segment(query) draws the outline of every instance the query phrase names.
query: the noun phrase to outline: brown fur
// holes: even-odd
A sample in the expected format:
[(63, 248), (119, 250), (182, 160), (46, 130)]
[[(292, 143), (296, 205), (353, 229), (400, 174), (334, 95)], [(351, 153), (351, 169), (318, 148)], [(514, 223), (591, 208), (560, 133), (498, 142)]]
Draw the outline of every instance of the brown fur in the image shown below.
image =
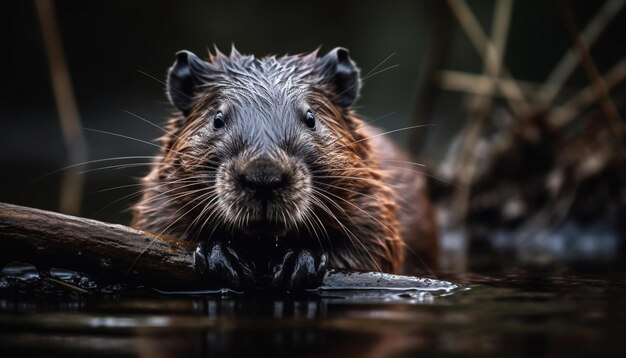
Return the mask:
[[(424, 260), (431, 265), (436, 262), (437, 245), (433, 211), (427, 198), (424, 178), (410, 166), (385, 160), (406, 160), (407, 156), (384, 136), (368, 139), (379, 132), (374, 128), (365, 124), (354, 111), (337, 106), (332, 102), (333, 90), (315, 77), (312, 69), (317, 54), (265, 58), (260, 61), (273, 61), (283, 66), (294, 66), (297, 75), (293, 82), (307, 89), (306, 100), (316, 111), (318, 119), (323, 126), (317, 135), (303, 138), (300, 127), (291, 134), (281, 150), (289, 155), (286, 163), (295, 167), (305, 162), (306, 168), (297, 170), (310, 176), (310, 187), (316, 190), (307, 194), (313, 198), (307, 202), (308, 220), (293, 224), (293, 228), (287, 234), (294, 244), (321, 248), (328, 254), (331, 267), (382, 271), (398, 273), (403, 271), (405, 260), (405, 245), (410, 242)], [(217, 167), (224, 160), (210, 140), (199, 141), (197, 136), (206, 124), (207, 111), (211, 112), (225, 96), (218, 96), (221, 87), (237, 81), (239, 75), (253, 60), (234, 51), (229, 57), (219, 53), (210, 57), (209, 64), (224, 71), (229, 66), (233, 68), (227, 81), (218, 78), (214, 87), (208, 86), (198, 99), (188, 119), (179, 114), (170, 120), (167, 127), (168, 133), (160, 139), (163, 147), (150, 172), (142, 181), (144, 192), (142, 199), (134, 208), (133, 226), (160, 233), (192, 239), (203, 237), (218, 238), (245, 236), (238, 226), (244, 225), (244, 218), (227, 221), (223, 213), (214, 206), (224, 197), (215, 193)], [(239, 150), (234, 160), (243, 160), (254, 153)], [(312, 150), (314, 159), (302, 153), (302, 159), (295, 159), (293, 153)], [(288, 216), (296, 208), (284, 207)], [(243, 106), (229, 96), (228, 100), (234, 102), (234, 106)], [(241, 87), (250, 85), (242, 82)]]

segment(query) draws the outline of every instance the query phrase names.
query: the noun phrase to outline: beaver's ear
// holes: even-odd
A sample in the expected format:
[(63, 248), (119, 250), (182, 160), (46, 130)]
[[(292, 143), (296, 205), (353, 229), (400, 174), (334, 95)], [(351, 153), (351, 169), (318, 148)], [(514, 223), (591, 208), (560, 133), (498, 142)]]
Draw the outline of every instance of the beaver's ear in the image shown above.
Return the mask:
[(179, 51), (176, 55), (176, 60), (168, 72), (167, 87), (167, 94), (172, 104), (178, 108), (183, 114), (188, 115), (192, 108), (194, 96), (197, 92), (198, 88), (206, 81), (210, 71), (208, 64), (200, 59), (194, 54), (188, 51)]
[(338, 105), (344, 107), (348, 107), (354, 103), (358, 97), (361, 85), (359, 70), (349, 56), (349, 52), (346, 48), (337, 47), (332, 50), (321, 58), (318, 64), (318, 69), (321, 73), (323, 81), (331, 84), (334, 88), (335, 94), (332, 101)]

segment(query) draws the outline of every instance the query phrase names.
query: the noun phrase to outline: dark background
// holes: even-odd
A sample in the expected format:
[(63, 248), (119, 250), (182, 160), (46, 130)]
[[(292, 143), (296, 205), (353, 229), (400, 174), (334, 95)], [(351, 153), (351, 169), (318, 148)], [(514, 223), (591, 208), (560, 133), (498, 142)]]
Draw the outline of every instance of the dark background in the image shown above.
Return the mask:
[[(365, 73), (393, 53), (386, 65), (399, 65), (366, 81), (358, 106), (363, 116), (374, 118), (394, 112), (377, 124), (390, 130), (412, 123), (419, 78), (429, 38), (438, 38), (432, 32), (438, 18), (433, 15), (434, 1), (323, 1), (307, 2), (285, 1), (177, 1), (62, 1), (55, 2), (59, 27), (84, 127), (109, 131), (144, 140), (152, 140), (160, 135), (159, 130), (123, 112), (127, 110), (161, 125), (172, 109), (166, 101), (163, 84), (141, 73), (142, 70), (162, 80), (177, 51), (184, 48), (203, 56), (214, 45), (227, 52), (233, 43), (241, 52), (259, 55), (307, 52), (321, 46), (322, 53), (340, 45), (349, 48), (352, 56)], [(57, 210), (61, 174), (57, 172), (44, 177), (39, 176), (68, 165), (52, 92), (46, 55), (36, 12), (32, 1), (4, 1), (0, 13), (1, 62), (0, 111), (0, 201)], [(571, 43), (557, 1), (516, 1), (514, 7), (505, 62), (513, 77), (541, 83)], [(132, 188), (98, 192), (104, 189), (132, 183), (146, 171), (144, 167), (119, 170), (100, 170), (87, 173), (81, 215), (116, 222), (126, 222), (129, 215), (122, 210), (132, 204), (132, 197), (107, 205), (133, 192)], [(432, 117), (421, 121), (439, 124), (424, 130), (428, 143), (419, 158), (434, 166), (464, 121), (462, 94), (449, 93)], [(89, 160), (130, 155), (153, 155), (157, 149), (145, 144), (104, 134), (86, 132)], [(594, 47), (594, 59), (602, 73), (624, 55), (624, 15), (620, 13)], [(440, 67), (479, 73), (483, 63), (453, 18), (451, 24), (451, 54)], [(572, 1), (572, 7), (580, 24), (584, 24), (604, 2)], [(488, 33), (493, 6), (493, 1), (468, 1)], [(568, 83), (574, 92), (588, 83), (579, 68)], [(408, 137), (405, 131), (393, 135), (403, 144)], [(100, 163), (89, 168), (110, 165)]]

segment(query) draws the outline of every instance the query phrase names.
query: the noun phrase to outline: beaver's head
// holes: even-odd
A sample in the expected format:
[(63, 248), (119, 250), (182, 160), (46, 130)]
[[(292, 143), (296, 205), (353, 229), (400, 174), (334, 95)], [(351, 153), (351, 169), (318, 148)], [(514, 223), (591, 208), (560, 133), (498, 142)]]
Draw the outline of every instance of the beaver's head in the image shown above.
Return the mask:
[(197, 222), (209, 226), (220, 225), (255, 236), (279, 236), (295, 230), (322, 230), (316, 211), (330, 215), (338, 209), (330, 203), (336, 200), (327, 184), (343, 174), (338, 171), (361, 166), (363, 159), (356, 142), (357, 123), (349, 114), (349, 108), (357, 98), (360, 86), (359, 71), (344, 48), (337, 48), (320, 57), (316, 52), (304, 55), (258, 58), (240, 54), (234, 49), (228, 56), (218, 52), (205, 61), (187, 51), (178, 52), (176, 61), (169, 71), (167, 95), (181, 113), (166, 155), (177, 160), (174, 170), (176, 180), (198, 182), (205, 187), (184, 199), (197, 202), (200, 216)]

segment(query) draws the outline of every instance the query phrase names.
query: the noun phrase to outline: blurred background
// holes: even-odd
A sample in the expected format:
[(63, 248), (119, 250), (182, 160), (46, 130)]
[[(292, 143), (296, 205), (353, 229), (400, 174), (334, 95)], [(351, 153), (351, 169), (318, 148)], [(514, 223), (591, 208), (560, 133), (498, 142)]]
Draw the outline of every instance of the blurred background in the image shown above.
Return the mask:
[(625, 213), (624, 170), (624, 96), (626, 19), (622, 0), (592, 1), (360, 1), (199, 1), (193, 2), (131, 1), (4, 1), (0, 19), (2, 43), (0, 101), (1, 140), (0, 161), (1, 172), (0, 201), (74, 214), (127, 225), (137, 189), (133, 184), (148, 171), (146, 158), (120, 158), (151, 156), (159, 149), (149, 143), (162, 133), (147, 122), (162, 125), (172, 111), (164, 94), (165, 73), (178, 50), (188, 49), (203, 57), (215, 46), (227, 52), (234, 43), (240, 52), (258, 55), (310, 52), (320, 46), (323, 53), (337, 46), (347, 47), (363, 72), (380, 72), (367, 79), (357, 106), (360, 113), (382, 127), (390, 131), (419, 124), (435, 124), (428, 127), (399, 131), (389, 134), (413, 153), (431, 179), (432, 197), (438, 204), (446, 267), (457, 268), (474, 264), (503, 264), (511, 259), (531, 264), (619, 264), (624, 252)]

